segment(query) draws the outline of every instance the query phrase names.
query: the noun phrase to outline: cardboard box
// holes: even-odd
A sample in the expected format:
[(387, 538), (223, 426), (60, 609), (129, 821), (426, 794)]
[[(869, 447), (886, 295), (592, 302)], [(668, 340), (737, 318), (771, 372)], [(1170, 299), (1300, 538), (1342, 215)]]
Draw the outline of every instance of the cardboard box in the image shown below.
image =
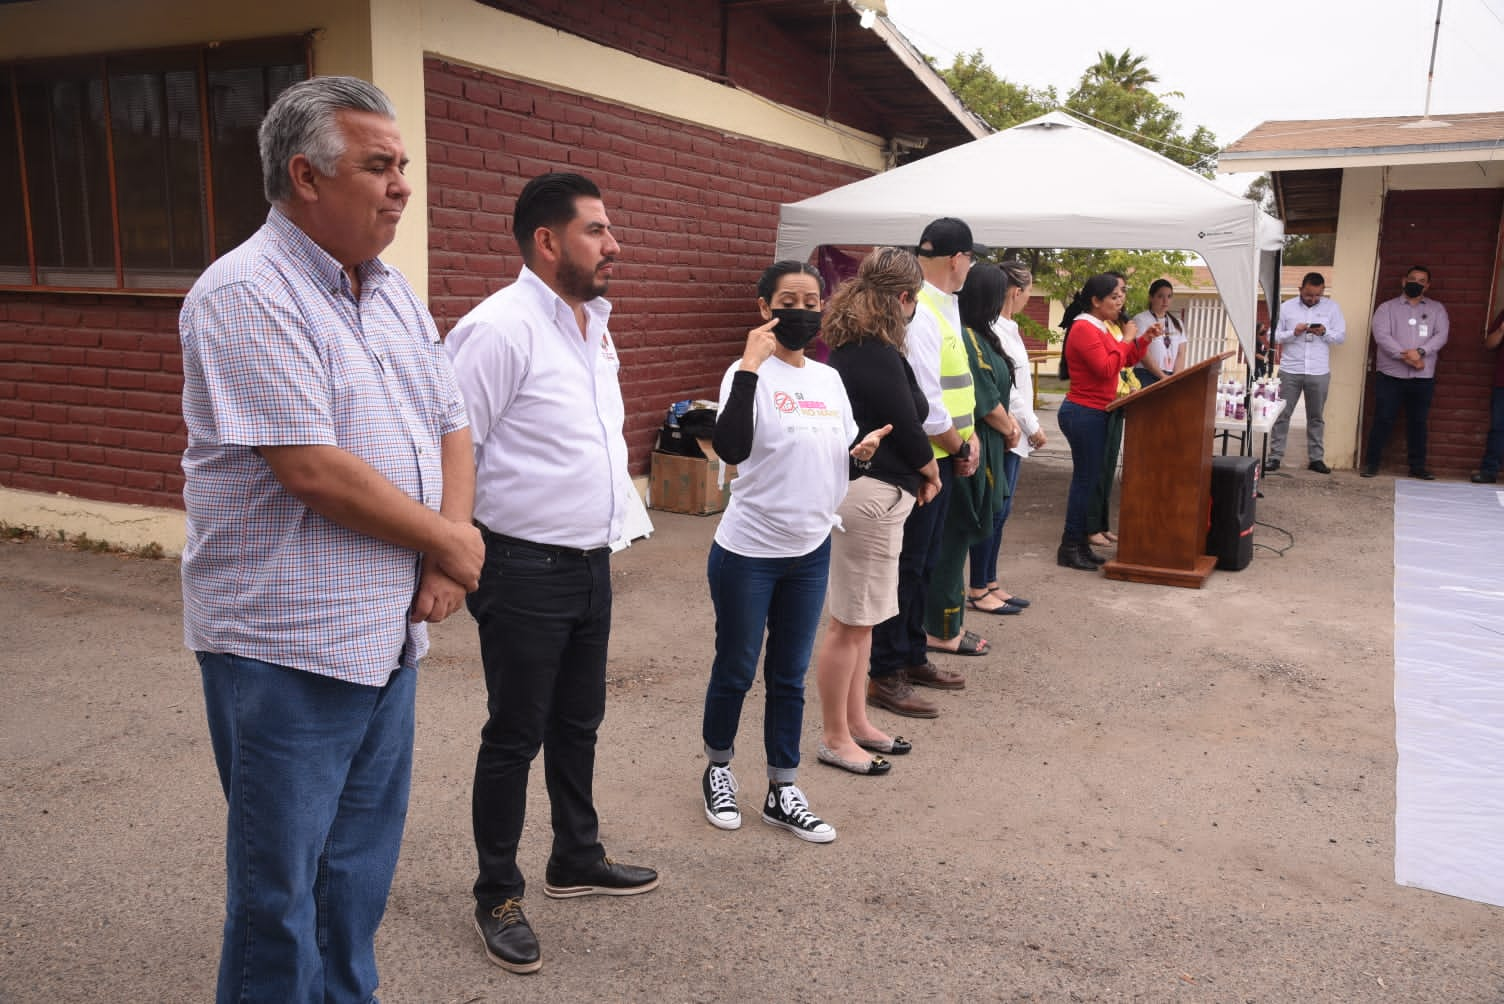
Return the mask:
[(698, 515), (717, 513), (725, 509), (730, 493), (729, 483), (734, 475), (734, 468), (726, 467), (725, 489), (718, 486), (722, 465), (707, 441), (700, 443), (708, 459), (679, 456), (655, 451), (651, 455), (651, 472), (649, 502), (651, 508), (664, 511)]

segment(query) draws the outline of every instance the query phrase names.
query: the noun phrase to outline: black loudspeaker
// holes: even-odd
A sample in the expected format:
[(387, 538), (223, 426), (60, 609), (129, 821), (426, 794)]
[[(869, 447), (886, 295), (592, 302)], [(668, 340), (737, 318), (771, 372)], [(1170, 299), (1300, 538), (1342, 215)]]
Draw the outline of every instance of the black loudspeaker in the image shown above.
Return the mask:
[(1207, 537), (1206, 553), (1217, 558), (1216, 567), (1225, 570), (1241, 570), (1250, 564), (1253, 553), (1253, 531), (1255, 520), (1255, 506), (1258, 484), (1258, 460), (1252, 457), (1234, 456), (1213, 457), (1212, 469), (1210, 530)]

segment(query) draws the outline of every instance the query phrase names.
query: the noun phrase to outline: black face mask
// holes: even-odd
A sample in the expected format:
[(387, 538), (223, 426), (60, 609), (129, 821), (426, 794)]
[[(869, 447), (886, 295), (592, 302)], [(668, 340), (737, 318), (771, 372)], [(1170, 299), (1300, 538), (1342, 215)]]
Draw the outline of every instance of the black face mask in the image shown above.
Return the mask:
[(1424, 286), (1418, 282), (1406, 282), (1404, 286), (1404, 292), (1407, 297), (1412, 298), (1417, 298), (1421, 296), (1424, 290)]
[(775, 309), (770, 312), (779, 322), (773, 331), (780, 344), (792, 351), (802, 351), (819, 333), (822, 314), (818, 311), (799, 309)]

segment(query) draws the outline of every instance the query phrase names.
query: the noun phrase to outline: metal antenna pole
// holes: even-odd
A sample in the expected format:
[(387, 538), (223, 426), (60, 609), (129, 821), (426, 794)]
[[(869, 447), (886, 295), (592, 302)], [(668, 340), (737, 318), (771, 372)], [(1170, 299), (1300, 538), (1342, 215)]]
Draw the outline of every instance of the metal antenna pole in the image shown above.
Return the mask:
[(1434, 73), (1437, 46), (1441, 24), (1441, 13), (1444, 0), (1438, 0), (1438, 4), (1435, 25), (1433, 31), (1433, 42), (1428, 71), (1428, 75), (1424, 110), (1422, 118), (1428, 119)]

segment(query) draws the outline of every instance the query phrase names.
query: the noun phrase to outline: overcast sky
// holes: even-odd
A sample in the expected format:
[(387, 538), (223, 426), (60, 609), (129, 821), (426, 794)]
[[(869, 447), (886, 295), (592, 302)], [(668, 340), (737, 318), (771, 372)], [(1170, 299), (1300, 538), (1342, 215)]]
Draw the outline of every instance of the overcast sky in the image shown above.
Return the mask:
[[(1002, 77), (1031, 87), (1056, 86), (1062, 100), (1101, 50), (1142, 53), (1159, 79), (1155, 92), (1180, 91), (1185, 97), (1170, 99), (1188, 125), (1206, 125), (1225, 146), (1265, 120), (1420, 115), (1425, 105), (1427, 74), (1437, 9), (1436, 0), (1265, 0), (1255, 3), (1232, 0), (1140, 0), (1116, 3), (1086, 0), (887, 0), (890, 18), (919, 49), (947, 67), (956, 54), (980, 48), (987, 63)], [(1431, 101), (1432, 117), (1461, 112), (1504, 111), (1504, 0), (1444, 0)]]

